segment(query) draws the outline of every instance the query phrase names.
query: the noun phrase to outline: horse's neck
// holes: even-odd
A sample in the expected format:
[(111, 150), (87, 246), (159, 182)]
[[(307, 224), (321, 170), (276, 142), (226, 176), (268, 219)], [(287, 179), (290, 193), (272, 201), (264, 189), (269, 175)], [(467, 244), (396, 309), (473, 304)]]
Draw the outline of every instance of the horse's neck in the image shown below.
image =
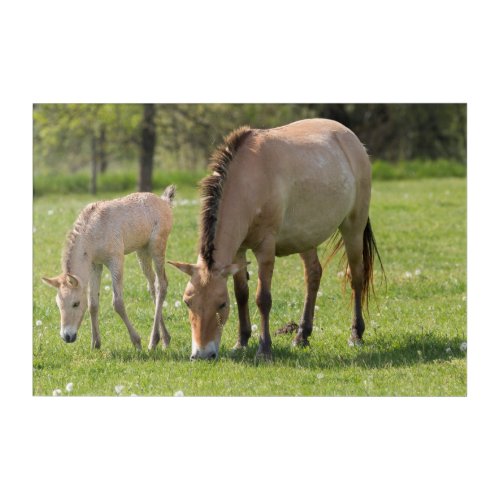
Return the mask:
[(235, 195), (225, 195), (220, 205), (214, 244), (215, 248), (214, 253), (214, 261), (216, 266), (223, 267), (234, 262), (234, 259), (243, 242), (247, 236), (248, 230), (250, 223), (250, 215), (245, 209), (244, 205), (238, 202)]

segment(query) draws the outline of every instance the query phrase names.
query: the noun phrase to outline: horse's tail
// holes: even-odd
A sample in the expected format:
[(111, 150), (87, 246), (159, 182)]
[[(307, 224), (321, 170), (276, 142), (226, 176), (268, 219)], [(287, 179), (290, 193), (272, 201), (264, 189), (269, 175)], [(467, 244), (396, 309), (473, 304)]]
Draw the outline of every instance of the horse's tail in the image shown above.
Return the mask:
[(162, 199), (166, 201), (172, 206), (176, 191), (176, 186), (174, 185), (169, 185), (165, 190), (161, 196)]
[[(363, 234), (363, 251), (362, 249), (363, 265), (362, 296), (362, 303), (364, 308), (368, 311), (370, 294), (375, 294), (373, 273), (374, 271), (375, 255), (377, 258), (381, 267), (383, 277), (385, 278), (385, 272), (377, 246), (376, 241), (371, 226), (370, 219), (368, 218)], [(340, 250), (344, 250), (340, 261), (345, 265), (344, 278), (344, 287), (347, 282), (350, 272), (348, 266), (347, 258), (342, 237), (339, 230), (331, 238), (330, 243), (333, 247), (330, 254), (323, 265), (325, 267)]]
[(363, 235), (363, 273), (362, 296), (362, 302), (368, 311), (368, 308), (370, 293), (375, 293), (373, 276), (375, 256), (376, 256), (380, 264), (383, 276), (385, 277), (385, 272), (377, 246), (375, 238), (371, 226), (370, 219), (368, 218)]

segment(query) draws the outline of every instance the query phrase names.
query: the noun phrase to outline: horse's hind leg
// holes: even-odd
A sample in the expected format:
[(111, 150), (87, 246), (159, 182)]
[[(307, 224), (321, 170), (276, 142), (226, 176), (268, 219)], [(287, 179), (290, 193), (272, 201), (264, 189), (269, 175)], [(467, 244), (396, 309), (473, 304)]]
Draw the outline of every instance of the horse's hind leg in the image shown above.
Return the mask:
[[(233, 275), (235, 295), (238, 307), (239, 323), (239, 337), (234, 349), (239, 349), (248, 345), (248, 341), (251, 335), (251, 325), (249, 313), (248, 298), (249, 300), (248, 278), (246, 265), (239, 271)], [(246, 262), (245, 253), (238, 253), (236, 262), (244, 264)]]
[(363, 254), (363, 233), (366, 221), (361, 225), (358, 220), (353, 221), (348, 218), (341, 224), (340, 229), (344, 243), (350, 271), (351, 287), (353, 291), (354, 299), (354, 307), (351, 334), (349, 341), (349, 345), (362, 345), (362, 338), (365, 328), (362, 312), (362, 301), (364, 273)]
[(135, 347), (139, 350), (141, 349), (141, 341), (140, 337), (130, 322), (127, 315), (123, 299), (123, 264), (124, 256), (123, 255), (117, 256), (110, 261), (108, 266), (112, 277), (113, 291), (113, 306), (118, 315), (119, 315), (127, 327), (131, 341)]
[(306, 286), (306, 293), (304, 307), (302, 317), (300, 321), (299, 329), (297, 334), (293, 341), (293, 345), (305, 347), (309, 345), (308, 337), (310, 336), (312, 331), (316, 298), (320, 283), (322, 274), (322, 268), (318, 258), (316, 249), (300, 254), (304, 265), (304, 271)]

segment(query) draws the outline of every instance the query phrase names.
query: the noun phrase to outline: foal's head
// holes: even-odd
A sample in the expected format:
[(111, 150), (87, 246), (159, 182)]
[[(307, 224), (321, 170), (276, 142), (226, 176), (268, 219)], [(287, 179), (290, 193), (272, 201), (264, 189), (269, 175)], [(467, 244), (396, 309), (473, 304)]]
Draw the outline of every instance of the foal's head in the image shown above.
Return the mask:
[(217, 359), (223, 327), (228, 318), (230, 306), (227, 284), (227, 278), (240, 270), (245, 265), (231, 264), (223, 268), (208, 270), (204, 264), (191, 264), (168, 261), (173, 265), (190, 276), (190, 280), (186, 287), (183, 298), (189, 310), (189, 316), (192, 332), (192, 349), (191, 360), (198, 359)]
[(82, 321), (85, 312), (87, 308), (86, 291), (82, 285), (78, 277), (66, 273), (53, 278), (42, 278), (43, 282), (53, 287), (57, 288), (56, 302), (59, 308), (61, 316), (61, 326), (60, 335), (63, 340), (68, 343), (74, 342), (77, 337), (77, 332)]

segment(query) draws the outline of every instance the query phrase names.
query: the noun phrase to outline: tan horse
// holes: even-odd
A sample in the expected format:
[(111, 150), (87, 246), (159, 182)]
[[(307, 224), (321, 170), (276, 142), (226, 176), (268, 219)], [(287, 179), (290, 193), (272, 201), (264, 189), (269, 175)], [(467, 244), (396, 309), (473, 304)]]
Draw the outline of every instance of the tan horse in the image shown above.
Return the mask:
[(78, 330), (88, 305), (91, 317), (92, 347), (99, 348), (101, 344), (98, 322), (99, 292), (103, 265), (107, 266), (111, 273), (113, 289), (113, 306), (126, 325), (132, 342), (137, 349), (141, 349), (141, 340), (128, 318), (123, 300), (123, 275), (124, 255), (135, 251), (142, 270), (147, 278), (149, 291), (155, 303), (155, 316), (149, 344), (150, 349), (155, 348), (160, 339), (160, 328), (163, 345), (168, 347), (170, 336), (163, 321), (162, 306), (167, 292), (167, 280), (164, 268), (165, 251), (168, 237), (172, 228), (173, 220), (171, 205), (175, 194), (175, 186), (168, 186), (161, 198), (151, 193), (135, 193), (115, 200), (92, 203), (81, 212), (68, 236), (62, 258), (62, 274), (53, 278), (41, 278), (45, 283), (58, 289), (56, 301), (61, 313), (61, 326), (60, 335), (64, 341), (70, 343), (76, 340)]
[(239, 339), (235, 348), (246, 347), (251, 333), (248, 305), (248, 291), (245, 253), (250, 248), (258, 261), (258, 282), (256, 302), (261, 314), (261, 331), (258, 355), (268, 359), (271, 354), (271, 338), (269, 328), (269, 316), (272, 304), (271, 286), (275, 257), (299, 253), (305, 268), (306, 292), (304, 309), (294, 344), (306, 346), (312, 330), (316, 297), (322, 273), (317, 251), (319, 245), (340, 230), (341, 237), (337, 249), (343, 244), (347, 255), (354, 298), (354, 314), (350, 339), (351, 344), (360, 343), (365, 327), (362, 315), (362, 304), (367, 301), (369, 289), (372, 285), (374, 256), (377, 251), (368, 216), (371, 191), (371, 166), (364, 148), (354, 133), (338, 122), (312, 118), (270, 130), (256, 130), (245, 127), (235, 130), (215, 152), (211, 162), (212, 173), (201, 182), (202, 205), (199, 254), (197, 264), (171, 263), (191, 276), (185, 291), (184, 300), (188, 307), (192, 331), (192, 359), (217, 357), (223, 327), (229, 312), (227, 277), (233, 275), (239, 318)]

